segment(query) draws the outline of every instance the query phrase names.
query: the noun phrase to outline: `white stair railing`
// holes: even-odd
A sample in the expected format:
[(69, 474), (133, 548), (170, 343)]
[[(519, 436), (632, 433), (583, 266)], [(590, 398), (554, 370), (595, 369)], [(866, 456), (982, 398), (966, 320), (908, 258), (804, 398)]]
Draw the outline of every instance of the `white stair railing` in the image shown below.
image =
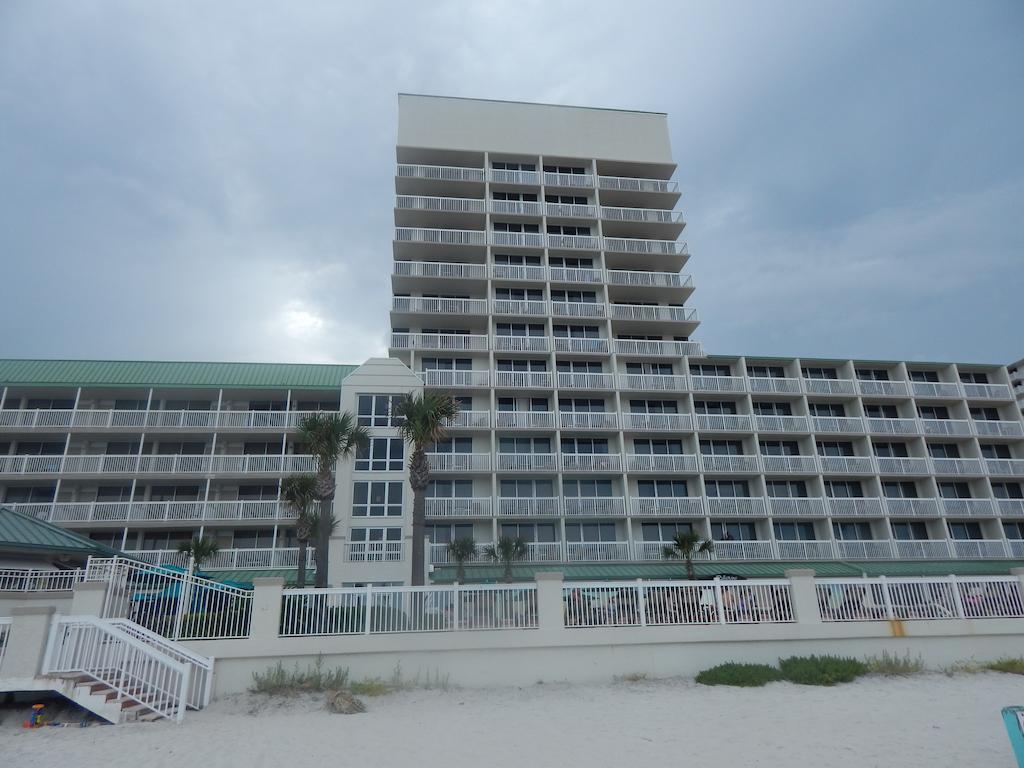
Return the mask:
[(106, 620), (88, 616), (56, 616), (53, 621), (43, 663), (43, 673), (83, 675), (93, 679), (111, 689), (120, 697), (134, 701), (160, 716), (179, 722), (183, 719), (191, 684), (192, 666), (177, 660), (161, 650), (144, 642)]
[(186, 704), (193, 709), (200, 709), (208, 705), (212, 694), (213, 672), (213, 659), (195, 653), (134, 622), (124, 619), (107, 619), (109, 623), (137, 640), (162, 652), (174, 659), (191, 667), (190, 685), (187, 692)]

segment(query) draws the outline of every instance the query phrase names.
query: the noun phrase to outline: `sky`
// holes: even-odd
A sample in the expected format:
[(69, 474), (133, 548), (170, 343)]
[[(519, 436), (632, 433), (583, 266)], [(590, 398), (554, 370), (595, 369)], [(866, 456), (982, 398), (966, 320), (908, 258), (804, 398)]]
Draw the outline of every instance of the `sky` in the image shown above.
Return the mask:
[(357, 363), (387, 350), (398, 92), (408, 92), (667, 112), (695, 291), (702, 324), (695, 335), (710, 353), (1009, 362), (1024, 354), (1024, 3), (991, 1), (713, 2), (344, 2), (0, 0), (0, 357), (220, 360)]

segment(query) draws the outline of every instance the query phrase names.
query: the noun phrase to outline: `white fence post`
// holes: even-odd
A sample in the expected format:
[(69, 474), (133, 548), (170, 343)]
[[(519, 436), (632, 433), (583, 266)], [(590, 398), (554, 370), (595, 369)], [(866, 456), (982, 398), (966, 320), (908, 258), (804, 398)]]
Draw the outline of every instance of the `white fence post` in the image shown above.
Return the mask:
[(891, 620), (895, 618), (895, 616), (887, 577), (883, 575), (879, 577), (879, 582), (881, 586), (883, 601), (887, 619)]
[(638, 577), (636, 586), (638, 598), (639, 614), (640, 626), (647, 626), (646, 595), (646, 591), (643, 580)]
[(814, 579), (816, 575), (814, 569), (789, 569), (783, 573), (788, 580), (794, 617), (797, 623), (806, 624), (818, 624), (822, 622)]
[(965, 618), (966, 615), (962, 596), (957, 579), (956, 574), (951, 574), (948, 578), (951, 592), (955, 607), (956, 613), (958, 618)]
[(462, 592), (461, 585), (456, 583), (452, 588), (453, 610), (452, 609), (453, 630), (457, 631), (460, 627), (460, 608)]
[(560, 630), (565, 628), (565, 617), (563, 607), (563, 572), (537, 572), (534, 576), (537, 587), (537, 604), (538, 626), (539, 630)]
[(371, 617), (373, 602), (373, 588), (371, 582), (366, 585), (365, 605), (364, 618), (364, 626), (363, 630), (364, 634), (369, 635), (372, 627)]
[(83, 581), (73, 584), (73, 595), (69, 615), (102, 617), (106, 600), (107, 586), (107, 581)]
[(282, 597), (284, 582), (283, 578), (277, 577), (252, 578), (254, 588), (252, 602), (252, 613), (250, 631), (250, 637), (265, 641), (279, 636), (281, 629)]
[(723, 624), (727, 624), (726, 619), (722, 592), (722, 588), (719, 576), (716, 575), (713, 579), (713, 589), (715, 601), (716, 611), (718, 618), (718, 623)]

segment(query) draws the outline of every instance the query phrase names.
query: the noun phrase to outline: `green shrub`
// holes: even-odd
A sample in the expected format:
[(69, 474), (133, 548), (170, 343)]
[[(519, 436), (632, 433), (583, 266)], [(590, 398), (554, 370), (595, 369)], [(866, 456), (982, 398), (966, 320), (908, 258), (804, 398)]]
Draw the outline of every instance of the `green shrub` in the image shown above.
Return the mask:
[(909, 651), (902, 657), (895, 654), (891, 654), (887, 651), (883, 651), (881, 655), (869, 657), (865, 660), (869, 674), (889, 676), (898, 676), (916, 674), (925, 671), (924, 663), (919, 656), (915, 658), (910, 655)]
[(1024, 675), (1024, 658), (1004, 658), (996, 661), (986, 663), (982, 666), (989, 670), (1020, 675)]
[(696, 682), (705, 685), (722, 685), (752, 687), (758, 687), (781, 678), (779, 670), (768, 665), (756, 664), (727, 663), (710, 668), (699, 673), (696, 677)]
[(253, 672), (253, 684), (250, 688), (251, 692), (287, 696), (305, 692), (318, 692), (345, 688), (348, 682), (348, 671), (345, 667), (325, 671), (322, 667), (322, 658), (318, 657), (317, 662), (301, 671), (296, 663), (295, 669), (287, 670), (280, 661), (262, 674)]
[(863, 662), (853, 658), (830, 656), (810, 656), (806, 657), (792, 657), (780, 660), (779, 666), (783, 679), (799, 684), (831, 686), (838, 683), (849, 682), (868, 672), (868, 666)]

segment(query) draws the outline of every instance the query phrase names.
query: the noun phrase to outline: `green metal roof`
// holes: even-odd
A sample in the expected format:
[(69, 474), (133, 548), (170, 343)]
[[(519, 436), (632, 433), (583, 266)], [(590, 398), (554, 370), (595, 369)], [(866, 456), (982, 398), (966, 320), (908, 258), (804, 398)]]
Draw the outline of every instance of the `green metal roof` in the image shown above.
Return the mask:
[[(892, 576), (977, 575), (1007, 575), (1011, 568), (1024, 566), (1023, 560), (999, 560), (985, 561), (948, 560), (944, 561), (766, 561), (695, 563), (696, 575), (700, 577), (729, 574), (749, 578), (782, 578), (786, 569), (811, 568), (821, 577), (853, 577), (886, 575)], [(531, 580), (536, 572), (553, 571), (562, 572), (566, 581), (611, 581), (639, 579), (685, 579), (685, 569), (681, 562), (650, 562), (646, 563), (584, 564), (518, 564), (512, 569), (516, 581)], [(466, 565), (466, 582), (473, 583), (502, 581), (503, 569), (499, 566)], [(454, 581), (456, 570), (453, 566), (434, 567), (432, 579), (437, 583), (449, 583)]]
[[(295, 585), (298, 569), (249, 569), (227, 570), (202, 570), (203, 575), (215, 581), (228, 581), (251, 584), (253, 578), (265, 578), (278, 577), (283, 578), (286, 585)], [(315, 576), (315, 569), (307, 569), (306, 579), (308, 588), (312, 586)]]
[(123, 553), (105, 546), (73, 532), (5, 507), (0, 507), (0, 550), (18, 552), (41, 552), (111, 556), (124, 556)]
[(339, 389), (342, 382), (358, 366), (307, 364), (144, 361), (55, 360), (1, 359), (0, 364), (0, 386), (52, 386), (163, 387)]

